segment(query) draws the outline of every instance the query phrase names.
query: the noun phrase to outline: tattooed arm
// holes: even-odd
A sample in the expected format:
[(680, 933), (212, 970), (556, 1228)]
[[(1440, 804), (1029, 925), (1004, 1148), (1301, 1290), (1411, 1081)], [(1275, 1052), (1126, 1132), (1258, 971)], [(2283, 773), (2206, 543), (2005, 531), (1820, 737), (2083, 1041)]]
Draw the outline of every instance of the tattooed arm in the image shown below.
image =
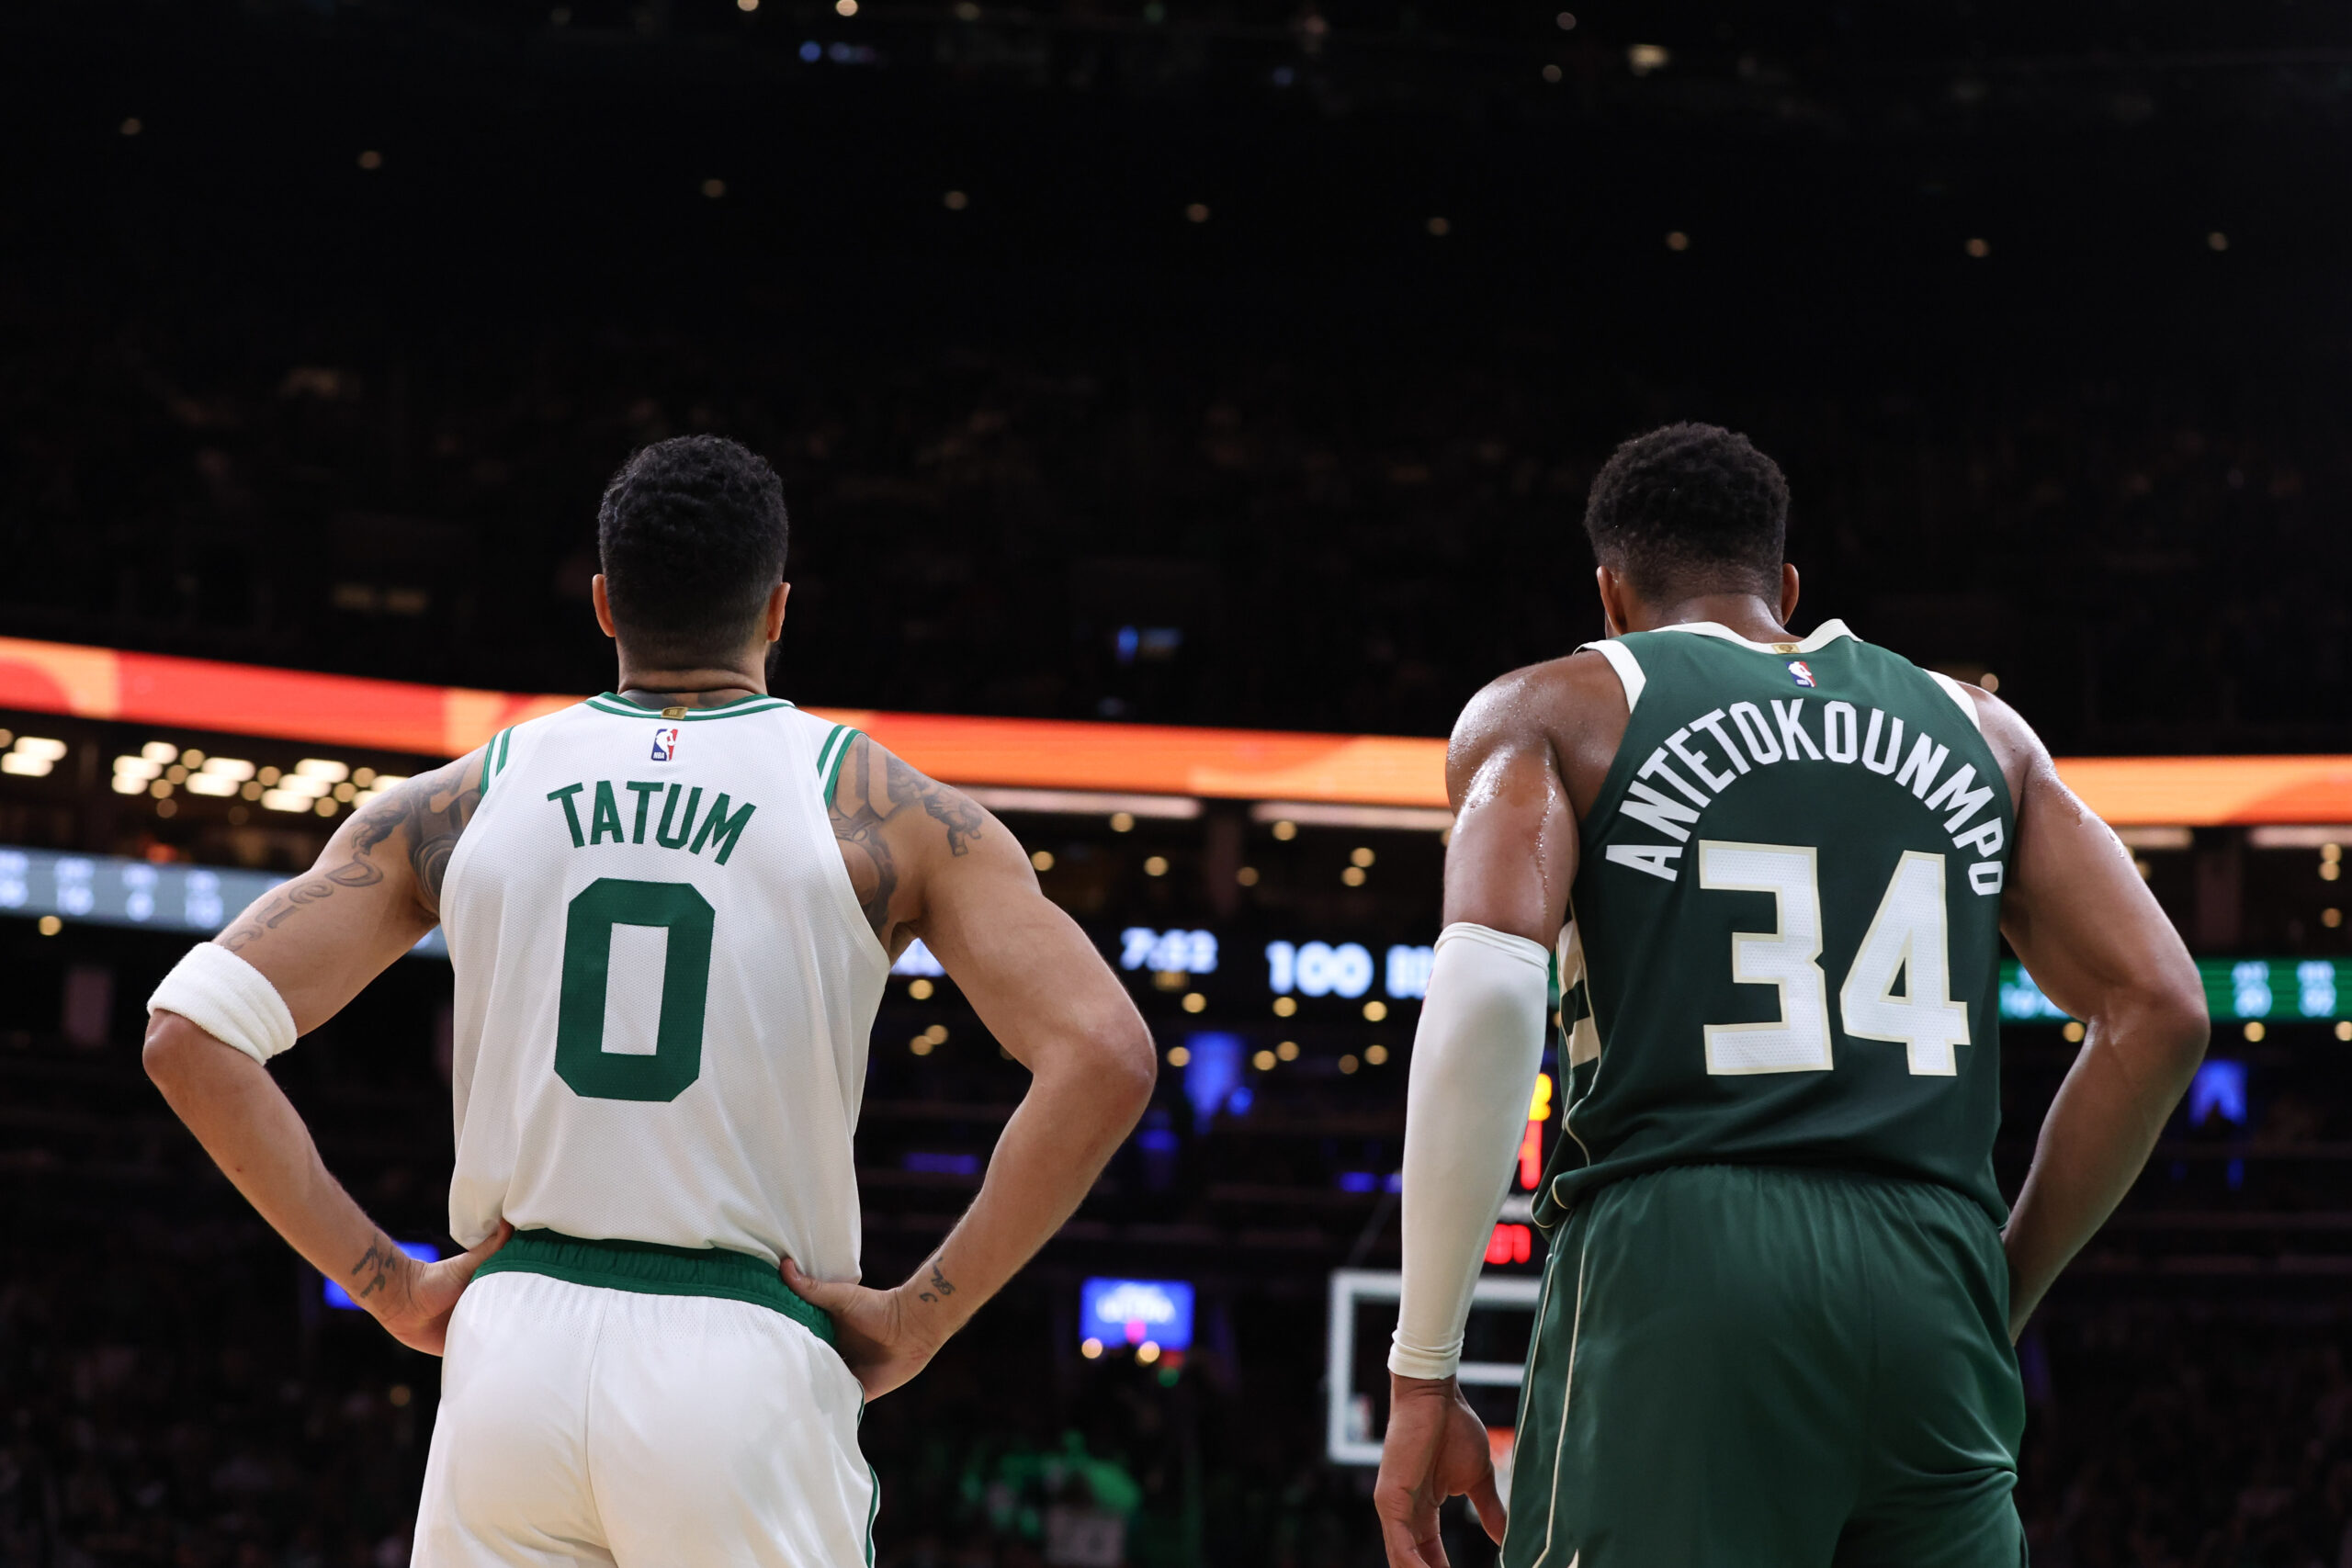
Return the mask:
[(481, 799), (481, 753), (476, 752), (433, 772), (417, 775), (362, 808), (335, 833), (311, 870), (261, 897), (215, 940), (267, 975), (284, 997), (301, 1033), (328, 1020), (438, 923), (442, 887), (451, 853)]
[[(438, 1354), (449, 1312), (476, 1266), (504, 1241), (504, 1228), (472, 1251), (432, 1266), (413, 1261), (366, 1215), (324, 1168), (307, 1129), (266, 1067), (177, 1014), (158, 1011), (151, 1021), (143, 1055), (150, 1077), (234, 1185), (306, 1259), (341, 1283), (401, 1342)], [(337, 831), (312, 870), (262, 897), (215, 940), (269, 977), (304, 1033), (330, 1018), (436, 923), (448, 857), (481, 798), (481, 752), (408, 782), (365, 807)]]
[(809, 1279), (787, 1260), (785, 1276), (797, 1291), (834, 1314), (845, 1354), (871, 1399), (906, 1382), (1069, 1217), (1148, 1103), (1157, 1065), (1152, 1039), (1126, 994), (1082, 931), (1043, 895), (1025, 853), (1002, 825), (961, 793), (928, 778), (867, 739), (856, 739), (844, 760), (831, 806), (833, 828), (863, 909), (878, 940), (894, 953), (918, 936), (931, 948), (998, 1043), (1034, 1074), (1029, 1089), (997, 1144), (979, 1195), (940, 1247), (904, 1283), (885, 1292)]

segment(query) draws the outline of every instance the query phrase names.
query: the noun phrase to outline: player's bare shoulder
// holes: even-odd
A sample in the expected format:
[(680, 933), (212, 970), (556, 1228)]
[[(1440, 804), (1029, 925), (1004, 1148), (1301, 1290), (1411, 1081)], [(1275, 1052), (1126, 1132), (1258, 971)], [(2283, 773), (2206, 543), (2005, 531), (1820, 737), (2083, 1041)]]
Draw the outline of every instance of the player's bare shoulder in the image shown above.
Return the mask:
[(1957, 686), (1973, 706), (1982, 736), (1998, 765), (2008, 790), (2013, 810), (2021, 816), (2029, 799), (2029, 788), (2038, 773), (2046, 772), (2054, 782), (2055, 769), (2048, 750), (2030, 724), (2007, 703), (1974, 683), (1962, 682)]
[(1467, 703), (1456, 724), (1449, 748), (1448, 773), (1459, 800), (1472, 775), (1489, 759), (1535, 746), (1547, 750), (1580, 815), (1597, 796), (1623, 734), (1630, 712), (1622, 681), (1607, 659), (1589, 648), (1563, 657), (1514, 670), (1492, 681)]
[(921, 914), (921, 881), (927, 863), (934, 857), (964, 859), (997, 838), (1011, 841), (1000, 824), (967, 795), (927, 776), (867, 737), (859, 734), (845, 751), (828, 807), (829, 818), (859, 904), (877, 939), (895, 954), (912, 937), (908, 928)]
[(407, 877), (407, 891), (429, 923), (439, 920), (441, 894), (452, 853), (481, 804), (486, 749), (478, 750), (440, 767), (407, 779), (361, 807), (333, 837), (312, 870), (287, 883), (245, 911), (217, 941), (238, 953), (306, 909), (338, 894), (377, 887), (392, 878)]

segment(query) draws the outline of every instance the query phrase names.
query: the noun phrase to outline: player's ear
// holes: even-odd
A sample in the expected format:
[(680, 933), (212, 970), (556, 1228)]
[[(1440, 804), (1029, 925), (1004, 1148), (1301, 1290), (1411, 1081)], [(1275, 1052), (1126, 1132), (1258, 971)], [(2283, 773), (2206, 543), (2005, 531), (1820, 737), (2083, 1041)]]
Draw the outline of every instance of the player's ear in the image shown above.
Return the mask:
[(1782, 566), (1779, 614), (1779, 620), (1783, 626), (1788, 626), (1798, 602), (1800, 593), (1800, 581), (1798, 571), (1794, 565), (1784, 561)]
[(610, 607), (605, 576), (600, 572), (592, 577), (592, 601), (597, 622), (607, 637), (617, 638), (617, 633)]
[(1601, 602), (1608, 636), (1614, 637), (1623, 636), (1630, 624), (1627, 589), (1622, 576), (1605, 566), (1597, 566), (1595, 570), (1596, 581)]
[(779, 582), (769, 596), (763, 612), (763, 628), (765, 641), (772, 644), (779, 641), (786, 615), (786, 608), (790, 586), (788, 582)]

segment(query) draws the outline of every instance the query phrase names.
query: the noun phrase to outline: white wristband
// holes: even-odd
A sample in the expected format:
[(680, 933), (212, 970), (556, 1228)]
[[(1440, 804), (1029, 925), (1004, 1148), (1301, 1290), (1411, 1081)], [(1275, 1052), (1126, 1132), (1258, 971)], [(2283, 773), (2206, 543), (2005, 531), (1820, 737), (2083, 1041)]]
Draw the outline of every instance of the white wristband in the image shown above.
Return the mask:
[(215, 942), (203, 942), (191, 949), (167, 976), (148, 1000), (148, 1011), (168, 1010), (185, 1017), (209, 1033), (263, 1064), (294, 1045), (298, 1032), (290, 1011), (273, 983), (250, 963)]
[(1459, 1359), (1468, 1311), (1485, 1250), (1520, 1145), (1544, 1040), (1550, 955), (1534, 941), (1460, 921), (1441, 933), (1418, 1031), (1409, 1078), (1402, 1195), (1402, 1283), (1398, 1325), (1387, 1362), (1397, 1375), (1430, 1379), (1453, 1375)]

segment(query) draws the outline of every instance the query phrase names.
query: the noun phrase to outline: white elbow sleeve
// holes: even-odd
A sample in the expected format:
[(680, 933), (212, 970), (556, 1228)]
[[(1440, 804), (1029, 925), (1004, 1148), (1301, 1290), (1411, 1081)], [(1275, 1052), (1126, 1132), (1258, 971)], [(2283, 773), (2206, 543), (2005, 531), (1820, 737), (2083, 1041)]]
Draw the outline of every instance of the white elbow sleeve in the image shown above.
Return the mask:
[(1416, 1038), (1409, 1079), (1402, 1196), (1403, 1297), (1388, 1364), (1393, 1373), (1416, 1378), (1444, 1378), (1456, 1370), (1476, 1280), (1521, 1139), (1543, 1047), (1548, 1001), (1549, 953), (1533, 941), (1458, 922), (1442, 932)]
[(148, 1011), (166, 1010), (181, 1015), (218, 1039), (264, 1064), (294, 1045), (298, 1034), (292, 1015), (274, 984), (250, 963), (215, 942), (203, 942), (191, 949), (166, 976), (148, 1000)]

